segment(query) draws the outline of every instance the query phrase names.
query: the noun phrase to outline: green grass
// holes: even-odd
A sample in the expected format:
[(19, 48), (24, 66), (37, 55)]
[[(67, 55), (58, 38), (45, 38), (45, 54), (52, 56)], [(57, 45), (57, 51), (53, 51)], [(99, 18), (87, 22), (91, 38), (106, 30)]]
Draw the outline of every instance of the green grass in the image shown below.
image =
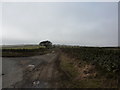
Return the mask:
[(1, 48), (2, 50), (7, 49), (36, 49), (45, 48), (45, 46), (33, 45), (26, 45), (24, 46), (10, 46), (12, 47), (8, 46), (9, 47), (4, 46)]
[(65, 71), (66, 73), (67, 71), (68, 76), (71, 78), (77, 77), (75, 76), (78, 74), (74, 66), (70, 61), (66, 60), (65, 61), (66, 58), (63, 59), (65, 60), (62, 60), (60, 64), (61, 69)]
[[(62, 51), (68, 54), (70, 54), (68, 55), (74, 58), (82, 60), (93, 63), (97, 64), (101, 67), (109, 71), (116, 72), (120, 71), (119, 70), (118, 66), (120, 65), (119, 59), (120, 53), (120, 49), (114, 48), (101, 48), (97, 47), (99, 48), (95, 47), (96, 48), (90, 47), (92, 48), (88, 47), (78, 47), (70, 48), (72, 47), (68, 47), (64, 48), (61, 48)], [(118, 50), (115, 50), (116, 49)]]
[(2, 57), (23, 57), (28, 56), (41, 55), (46, 53), (50, 51), (46, 48), (47, 47), (36, 45), (23, 45), (25, 46), (21, 45), (19, 46), (3, 46), (0, 50), (2, 50)]
[[(96, 48), (84, 47), (63, 47), (65, 48), (61, 48), (63, 54), (64, 53), (68, 58), (69, 56), (69, 60), (65, 60), (67, 59), (65, 57), (61, 58), (63, 59), (61, 62), (61, 68), (71, 76), (71, 77), (72, 78), (68, 79), (63, 78), (61, 82), (62, 82), (62, 87), (75, 88), (107, 88), (117, 88), (118, 82), (117, 83), (119, 75), (118, 77), (119, 70), (118, 65), (120, 65), (119, 61), (118, 63), (120, 53), (120, 49), (114, 48), (100, 48), (94, 47)], [(96, 69), (97, 75), (97, 76), (93, 78), (89, 78), (82, 80), (76, 80), (74, 79), (78, 74), (73, 63), (77, 63), (81, 62), (80, 67), (84, 67), (87, 64), (92, 64), (96, 66), (95, 71)], [(74, 60), (71, 64), (71, 59), (75, 59)], [(108, 70), (109, 69), (111, 70)]]

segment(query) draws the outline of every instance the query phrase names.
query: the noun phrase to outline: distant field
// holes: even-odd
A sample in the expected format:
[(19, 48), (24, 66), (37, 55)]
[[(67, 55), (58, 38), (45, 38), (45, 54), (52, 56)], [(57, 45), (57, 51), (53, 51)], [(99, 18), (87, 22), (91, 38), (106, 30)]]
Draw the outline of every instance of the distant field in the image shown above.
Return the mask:
[(22, 45), (20, 46), (2, 46), (3, 51), (5, 49), (34, 49), (45, 48), (45, 46), (33, 45)]
[(37, 55), (46, 53), (48, 50), (47, 51), (46, 47), (37, 45), (24, 45), (14, 46), (10, 45), (12, 46), (2, 46), (2, 48), (0, 48), (2, 51), (2, 57), (16, 57), (29, 56)]

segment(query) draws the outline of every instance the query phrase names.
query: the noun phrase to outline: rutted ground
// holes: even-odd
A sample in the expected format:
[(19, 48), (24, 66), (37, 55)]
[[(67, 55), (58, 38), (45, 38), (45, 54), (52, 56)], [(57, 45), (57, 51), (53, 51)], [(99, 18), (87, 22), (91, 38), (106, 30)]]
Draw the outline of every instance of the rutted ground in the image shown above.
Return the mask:
[[(4, 57), (2, 61), (3, 65), (3, 88), (60, 88), (58, 87), (67, 88), (96, 88), (105, 87), (103, 88), (110, 87), (117, 87), (117, 81), (105, 78), (103, 74), (102, 76), (99, 71), (94, 64), (89, 63), (82, 60), (78, 60), (74, 58), (72, 58), (68, 55), (62, 52), (58, 51), (47, 54), (37, 56), (27, 57), (5, 58)], [(104, 83), (106, 82), (106, 79), (108, 83)]]
[(44, 88), (57, 87), (58, 85), (57, 81), (59, 80), (59, 71), (56, 65), (59, 65), (57, 64), (59, 60), (58, 59), (58, 55), (59, 57), (58, 53), (51, 53), (49, 54), (43, 55), (30, 57), (26, 57), (12, 58), (3, 58), (3, 88)]

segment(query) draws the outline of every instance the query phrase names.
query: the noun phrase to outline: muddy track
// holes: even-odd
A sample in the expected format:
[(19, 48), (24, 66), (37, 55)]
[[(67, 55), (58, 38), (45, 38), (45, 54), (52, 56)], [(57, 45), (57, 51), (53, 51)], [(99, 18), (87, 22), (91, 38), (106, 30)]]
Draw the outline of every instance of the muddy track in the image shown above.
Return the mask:
[[(56, 56), (52, 58), (52, 59), (47, 62), (42, 63), (35, 67), (32, 71), (27, 73), (25, 71), (23, 78), (24, 78), (22, 82), (21, 80), (22, 85), (19, 85), (26, 88), (48, 88), (53, 87), (53, 83), (56, 88), (57, 81), (56, 81), (59, 75), (58, 76), (58, 72), (57, 67), (55, 63), (58, 59), (57, 58), (57, 53)], [(17, 85), (16, 86), (17, 88)]]
[[(52, 53), (44, 55), (29, 57), (28, 59), (27, 57), (21, 58), (3, 58), (4, 62), (3, 65), (9, 65), (10, 63), (7, 64), (6, 62), (11, 62), (12, 60), (12, 63), (15, 62), (12, 66), (13, 70), (15, 68), (19, 69), (22, 73), (18, 73), (17, 71), (6, 70), (10, 67), (6, 68), (3, 67), (3, 70), (5, 74), (3, 77), (3, 87), (6, 88), (52, 88), (50, 87), (55, 88), (59, 87), (58, 85), (58, 81), (60, 80), (59, 63), (60, 62), (59, 59), (59, 53)], [(23, 77), (15, 77), (15, 72), (17, 76), (17, 73), (19, 74), (23, 74), (21, 76)], [(9, 81), (13, 80), (8, 77), (15, 78), (12, 83), (11, 82), (7, 82), (9, 79)], [(30, 68), (32, 67), (28, 67), (29, 65), (34, 66), (31, 70)], [(9, 74), (10, 73), (12, 74)]]

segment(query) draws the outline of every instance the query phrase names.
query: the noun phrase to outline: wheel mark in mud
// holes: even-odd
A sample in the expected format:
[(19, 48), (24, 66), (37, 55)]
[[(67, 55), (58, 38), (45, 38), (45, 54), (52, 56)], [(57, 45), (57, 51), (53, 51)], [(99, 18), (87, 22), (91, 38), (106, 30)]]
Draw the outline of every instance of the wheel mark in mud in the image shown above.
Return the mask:
[[(12, 84), (13, 88), (22, 88), (20, 87), (25, 88), (44, 88), (57, 87), (57, 83), (58, 85), (57, 81), (59, 78), (58, 61), (59, 63), (58, 57), (59, 59), (58, 55), (60, 54), (57, 53), (55, 54), (50, 54), (46, 56), (47, 55), (42, 56), (38, 56), (29, 58), (25, 58), (23, 59), (18, 58), (18, 60), (22, 60), (21, 59), (23, 60), (21, 61), (27, 60), (24, 62), (20, 62), (20, 64), (19, 64), (22, 69), (23, 67), (23, 79), (21, 81), (17, 82), (13, 85)], [(29, 65), (35, 65), (35, 66), (32, 70), (28, 71), (26, 67)], [(37, 60), (36, 64), (34, 60), (33, 62), (33, 60), (37, 59)], [(17, 60), (16, 58), (15, 60)]]

